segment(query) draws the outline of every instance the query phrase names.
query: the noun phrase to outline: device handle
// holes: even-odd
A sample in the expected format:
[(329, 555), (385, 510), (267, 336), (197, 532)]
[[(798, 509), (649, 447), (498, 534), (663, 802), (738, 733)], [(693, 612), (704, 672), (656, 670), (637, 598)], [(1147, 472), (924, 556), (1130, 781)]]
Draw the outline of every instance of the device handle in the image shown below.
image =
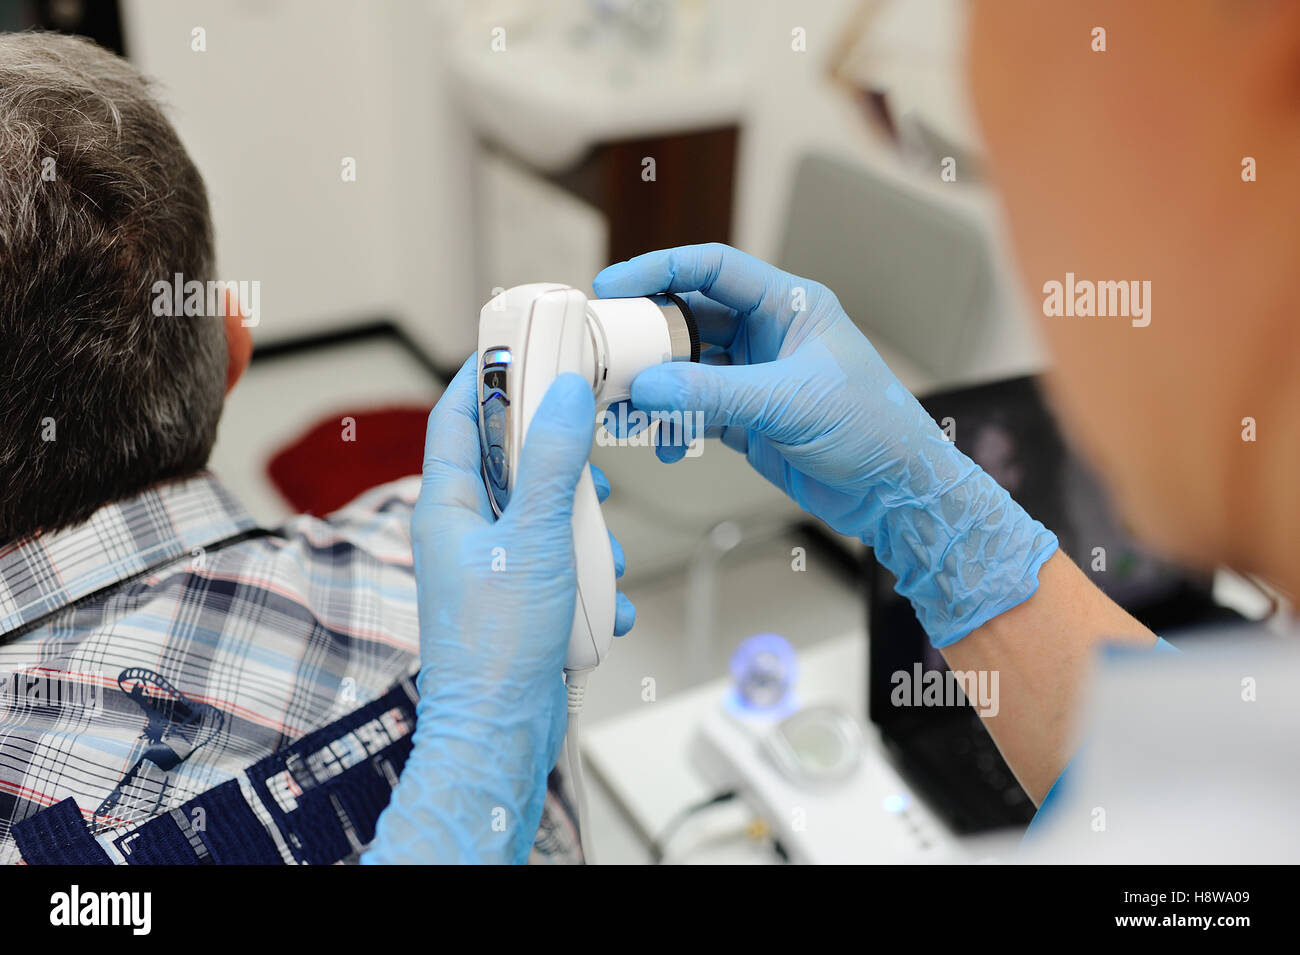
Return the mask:
[(573, 521), (577, 594), (565, 670), (580, 671), (593, 668), (605, 657), (612, 643), (616, 609), (616, 579), (612, 548), (589, 465), (583, 471), (575, 493)]

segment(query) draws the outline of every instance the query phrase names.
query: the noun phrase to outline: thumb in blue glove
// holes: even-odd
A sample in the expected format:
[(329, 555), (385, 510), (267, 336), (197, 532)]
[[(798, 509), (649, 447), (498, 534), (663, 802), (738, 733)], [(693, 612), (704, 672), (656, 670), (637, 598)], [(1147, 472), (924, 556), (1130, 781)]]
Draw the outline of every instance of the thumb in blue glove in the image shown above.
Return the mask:
[[(576, 598), (572, 520), (573, 498), (592, 443), (594, 407), (590, 385), (575, 374), (561, 375), (542, 399), (521, 454), (518, 477), (510, 503), (499, 520), (494, 520), (481, 475), (474, 360), (468, 360), (430, 415), (421, 489), (412, 520), (412, 541), (419, 596), (421, 670), (413, 749), (364, 862), (526, 861), (543, 808), (547, 775), (558, 759), (567, 723), (567, 703), (562, 674)], [(633, 610), (620, 593), (618, 632), (631, 627)], [(594, 473), (598, 495), (608, 494), (608, 481)], [(621, 550), (615, 545), (616, 569), (621, 573)]]

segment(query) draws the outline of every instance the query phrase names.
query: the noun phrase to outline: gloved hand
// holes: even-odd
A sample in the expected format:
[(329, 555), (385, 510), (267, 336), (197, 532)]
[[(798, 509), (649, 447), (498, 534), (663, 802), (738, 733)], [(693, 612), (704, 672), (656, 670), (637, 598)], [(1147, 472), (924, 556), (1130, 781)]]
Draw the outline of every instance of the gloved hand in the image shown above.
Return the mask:
[[(994, 480), (955, 447), (890, 370), (826, 287), (784, 272), (725, 245), (711, 244), (653, 252), (605, 268), (592, 283), (598, 297), (627, 297), (671, 291), (685, 296), (699, 323), (703, 341), (720, 347), (722, 364), (671, 363), (650, 368), (633, 381), (630, 400), (639, 411), (703, 412), (707, 432), (745, 454), (753, 467), (807, 510), (841, 533), (861, 538), (898, 579), (897, 591), (909, 599), (936, 648), (950, 644), (1034, 594), (1039, 567), (1058, 549), (1055, 536), (1026, 514)], [(658, 449), (661, 460), (674, 461), (685, 453), (678, 436), (670, 435)]]
[[(522, 450), (517, 484), (503, 516), (494, 521), (480, 469), (474, 357), (464, 364), (429, 417), (421, 491), (411, 522), (419, 611), (421, 664), (414, 745), (389, 805), (382, 814), (364, 863), (526, 862), (542, 814), (547, 775), (557, 761), (567, 725), (567, 700), (562, 675), (576, 598), (572, 512), (575, 489), (592, 444), (594, 407), (590, 385), (576, 374), (561, 375), (543, 398)], [(619, 592), (616, 631), (621, 635), (631, 628), (635, 611), (625, 596)], [(593, 468), (598, 497), (608, 496), (609, 482)], [(621, 548), (614, 542), (616, 572), (622, 576), (624, 562)]]

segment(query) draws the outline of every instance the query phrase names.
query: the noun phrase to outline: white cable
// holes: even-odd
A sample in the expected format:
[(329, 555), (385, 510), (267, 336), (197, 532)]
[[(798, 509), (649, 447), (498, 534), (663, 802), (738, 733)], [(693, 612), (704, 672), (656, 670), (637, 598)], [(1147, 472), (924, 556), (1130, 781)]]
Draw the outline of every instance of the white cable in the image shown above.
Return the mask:
[(575, 802), (580, 844), (586, 865), (595, 865), (592, 835), (590, 831), (590, 817), (580, 749), (579, 718), (584, 704), (586, 680), (590, 671), (566, 671), (566, 686), (568, 697), (568, 726), (564, 747), (571, 792)]

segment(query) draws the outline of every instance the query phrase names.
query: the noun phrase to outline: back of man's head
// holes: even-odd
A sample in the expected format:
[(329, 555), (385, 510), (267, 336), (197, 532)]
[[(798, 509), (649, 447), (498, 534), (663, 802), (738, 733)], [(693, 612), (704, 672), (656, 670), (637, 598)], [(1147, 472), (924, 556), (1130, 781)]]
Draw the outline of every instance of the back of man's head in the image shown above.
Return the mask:
[(86, 41), (47, 33), (0, 34), (0, 543), (83, 521), (100, 505), (136, 493), (159, 481), (195, 472), (207, 464), (223, 402), (227, 351), (222, 323), (218, 318), (154, 316), (152, 285), (180, 273), (188, 281), (212, 278), (212, 231), (206, 193), (200, 176), (143, 79), (128, 63)]

